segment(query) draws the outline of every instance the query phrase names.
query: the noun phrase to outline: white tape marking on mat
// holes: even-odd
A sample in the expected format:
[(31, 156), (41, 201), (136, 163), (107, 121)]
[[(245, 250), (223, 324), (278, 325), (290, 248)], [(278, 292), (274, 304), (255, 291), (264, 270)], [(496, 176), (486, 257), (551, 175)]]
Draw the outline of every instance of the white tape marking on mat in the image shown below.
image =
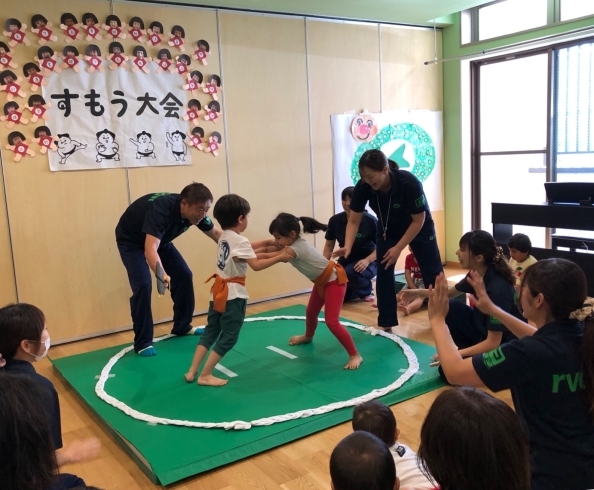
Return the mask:
[[(115, 374), (111, 373), (107, 376), (110, 378), (116, 377), (115, 376)], [(101, 375), (97, 375), (96, 374), (95, 379), (100, 379)]]
[[(313, 408), (309, 408), (286, 414), (278, 415), (250, 421), (203, 422), (159, 417), (137, 411), (109, 394), (105, 390), (105, 385), (110, 375), (111, 370), (118, 360), (133, 350), (133, 346), (126, 347), (111, 358), (102, 370), (101, 376), (95, 387), (95, 392), (99, 398), (137, 420), (166, 425), (171, 425), (200, 428), (221, 428), (227, 430), (245, 430), (260, 426), (267, 426), (277, 423), (325, 414), (342, 408), (354, 406), (367, 401), (381, 397), (398, 389), (419, 370), (419, 362), (411, 347), (396, 335), (350, 322), (344, 321), (342, 325), (359, 330), (374, 336), (380, 336), (392, 341), (401, 349), (409, 364), (408, 368), (393, 382), (382, 388), (374, 389), (365, 395)], [(295, 316), (284, 315), (280, 316), (258, 317), (245, 318), (245, 322), (285, 320), (305, 320), (305, 316)], [(175, 336), (171, 334), (152, 339), (155, 342), (164, 341)], [(318, 319), (323, 322), (323, 318)]]
[(230, 370), (219, 364), (217, 364), (214, 368), (218, 370), (229, 377), (237, 377), (238, 375)]
[(296, 356), (288, 352), (273, 346), (268, 346), (266, 348), (277, 353), (286, 357), (290, 359), (295, 359), (299, 356)]

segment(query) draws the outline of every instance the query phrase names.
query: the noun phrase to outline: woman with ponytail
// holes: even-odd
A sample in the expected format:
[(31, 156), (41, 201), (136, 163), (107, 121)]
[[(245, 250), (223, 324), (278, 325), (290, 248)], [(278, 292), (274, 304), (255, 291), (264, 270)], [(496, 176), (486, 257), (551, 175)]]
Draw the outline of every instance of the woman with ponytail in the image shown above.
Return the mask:
[(448, 314), (447, 284), (443, 274), (437, 278), (435, 287), (429, 294), (429, 317), (442, 368), (450, 382), (457, 385), (484, 386), (494, 391), (510, 389), (515, 408), (527, 433), (531, 452), (532, 490), (581, 490), (594, 488), (594, 323), (591, 310), (584, 308), (587, 291), (587, 283), (583, 271), (573, 262), (556, 258), (539, 261), (526, 270), (520, 284), (520, 303), (522, 312), (529, 324), (506, 312), (492, 301), (480, 274), (474, 271), (469, 274), (468, 281), (476, 293), (475, 307), (504, 325), (519, 338), (490, 351), (464, 360), (448, 333), (445, 319)]
[(389, 332), (392, 327), (398, 325), (396, 296), (394, 276), (394, 267), (400, 255), (410, 245), (421, 270), (425, 286), (433, 283), (436, 276), (443, 270), (437, 243), (434, 224), (421, 182), (411, 172), (400, 170), (396, 163), (388, 159), (382, 151), (376, 149), (366, 151), (361, 157), (358, 164), (361, 180), (356, 184), (350, 206), (350, 215), (347, 223), (344, 247), (334, 252), (333, 257), (349, 257), (367, 204), (372, 208), (378, 218), (376, 239), (378, 268), (376, 285), (378, 312), (378, 327)]
[(359, 354), (349, 333), (339, 320), (339, 315), (346, 291), (347, 279), (346, 273), (341, 265), (327, 259), (314, 247), (301, 237), (301, 223), (304, 233), (315, 233), (328, 230), (326, 225), (308, 217), (297, 217), (288, 213), (280, 213), (271, 223), (269, 227), (270, 234), (274, 236), (274, 251), (266, 253), (260, 253), (256, 250), (258, 258), (269, 258), (281, 253), (285, 250), (292, 258), (289, 263), (314, 283), (306, 311), (306, 329), (305, 334), (292, 336), (289, 341), (290, 345), (306, 344), (312, 342), (318, 323), (318, 314), (325, 305), (325, 323), (331, 332), (346, 350), (349, 356), (349, 360), (343, 368), (351, 370), (357, 369), (363, 360)]

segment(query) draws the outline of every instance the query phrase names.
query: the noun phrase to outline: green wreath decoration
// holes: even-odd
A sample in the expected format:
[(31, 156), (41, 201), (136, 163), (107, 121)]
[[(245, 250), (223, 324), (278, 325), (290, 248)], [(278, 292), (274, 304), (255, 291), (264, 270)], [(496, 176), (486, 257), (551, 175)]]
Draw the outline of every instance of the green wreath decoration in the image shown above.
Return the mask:
[(360, 144), (357, 149), (352, 160), (350, 172), (352, 181), (356, 184), (360, 179), (358, 163), (363, 153), (368, 150), (373, 149), (381, 149), (383, 145), (394, 140), (402, 140), (413, 145), (415, 156), (415, 161), (411, 172), (422, 182), (428, 178), (435, 166), (435, 148), (431, 138), (425, 130), (416, 124), (410, 123), (397, 123), (399, 124), (389, 125), (380, 130), (374, 138), (369, 142)]

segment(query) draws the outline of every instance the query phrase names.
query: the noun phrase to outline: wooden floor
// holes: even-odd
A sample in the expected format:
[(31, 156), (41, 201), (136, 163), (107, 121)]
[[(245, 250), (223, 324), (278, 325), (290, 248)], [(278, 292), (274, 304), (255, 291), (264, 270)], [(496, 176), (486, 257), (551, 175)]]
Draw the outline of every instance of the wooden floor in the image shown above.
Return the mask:
[[(181, 482), (168, 488), (180, 490), (195, 490), (292, 489), (330, 490), (328, 464), (331, 451), (340, 440), (351, 432), (350, 422), (340, 425), (234, 464)], [(99, 457), (86, 463), (64, 467), (62, 471), (74, 473), (82, 477), (88, 484), (107, 490), (132, 490), (157, 488), (104, 430), (96, 418), (82, 406), (74, 392), (64, 384), (54, 372), (49, 361), (46, 359), (35, 365), (38, 372), (52, 380), (60, 396), (63, 438), (65, 445), (76, 439), (94, 436), (101, 440), (102, 448)], [(420, 427), (432, 402), (441, 390), (437, 390), (391, 407), (401, 430), (401, 441), (414, 449), (418, 448)], [(126, 332), (51, 348), (51, 355), (56, 358), (91, 351), (133, 341), (133, 332)], [(410, 316), (400, 318), (400, 324), (393, 333), (433, 345), (426, 309), (422, 309)], [(356, 302), (344, 304), (342, 316), (366, 325), (375, 324), (377, 311), (369, 303)], [(247, 314), (256, 314), (282, 307), (307, 303), (308, 294), (277, 300), (248, 306)], [(169, 333), (171, 326), (167, 324), (155, 328), (155, 336)], [(507, 391), (496, 395), (511, 405), (511, 399)], [(194, 325), (205, 324), (206, 316), (194, 318)], [(458, 269), (445, 270), (448, 277), (462, 272)]]

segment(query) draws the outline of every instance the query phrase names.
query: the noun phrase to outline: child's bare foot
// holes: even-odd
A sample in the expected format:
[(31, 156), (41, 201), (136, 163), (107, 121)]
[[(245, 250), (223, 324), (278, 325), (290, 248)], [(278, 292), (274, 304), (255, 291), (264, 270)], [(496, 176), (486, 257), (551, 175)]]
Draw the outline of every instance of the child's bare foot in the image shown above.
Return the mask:
[(312, 337), (308, 337), (305, 335), (296, 335), (291, 337), (289, 341), (289, 345), (295, 345), (311, 343), (312, 341)]
[(349, 361), (344, 367), (344, 369), (350, 370), (354, 370), (359, 368), (360, 364), (363, 362), (363, 358), (358, 354), (354, 356), (350, 356)]
[(405, 316), (407, 316), (411, 313), (406, 305), (399, 305), (398, 308), (399, 311), (403, 312)]
[(195, 373), (193, 373), (190, 371), (189, 371), (184, 375), (184, 379), (189, 383), (193, 382), (195, 377)]
[(209, 386), (223, 386), (227, 384), (228, 380), (224, 379), (218, 378), (212, 375), (209, 375), (203, 376), (202, 375), (198, 377), (197, 383), (198, 385)]

